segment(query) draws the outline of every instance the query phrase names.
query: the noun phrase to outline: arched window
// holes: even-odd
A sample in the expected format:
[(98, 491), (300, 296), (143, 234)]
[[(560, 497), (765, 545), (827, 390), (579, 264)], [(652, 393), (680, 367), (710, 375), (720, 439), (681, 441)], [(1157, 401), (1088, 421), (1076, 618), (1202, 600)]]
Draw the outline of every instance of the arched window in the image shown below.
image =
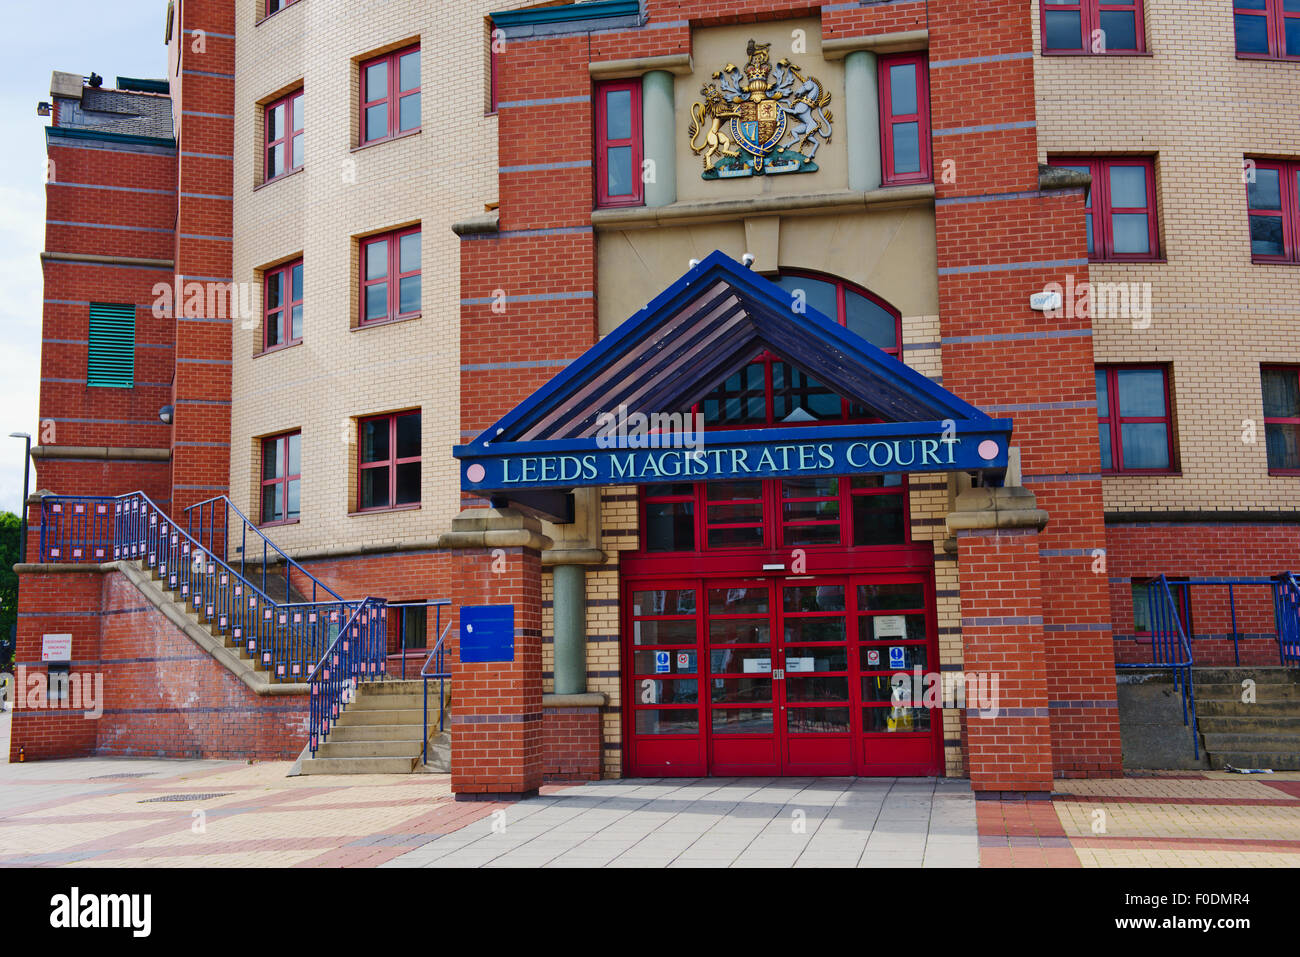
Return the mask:
[[(853, 403), (813, 377), (767, 351), (735, 373), (704, 397), (693, 409), (703, 414), (706, 427), (758, 427), (785, 424), (875, 421), (870, 410)], [(901, 319), (898, 311), (860, 287), (837, 278), (808, 271), (786, 271), (773, 280), (791, 295), (791, 309), (797, 313), (812, 309), (833, 320), (894, 357), (901, 357)]]
[[(910, 543), (907, 477), (901, 474), (825, 476), (655, 484), (641, 487), (641, 552), (656, 553), (803, 548), (845, 549), (900, 546)], [(692, 409), (703, 414), (706, 428), (759, 428), (780, 425), (879, 421), (871, 410), (854, 403), (772, 353), (764, 352), (701, 399)], [(853, 284), (819, 273), (786, 271), (774, 281), (791, 294), (792, 309), (799, 302), (835, 321), (895, 357), (901, 353), (901, 318), (897, 310)]]

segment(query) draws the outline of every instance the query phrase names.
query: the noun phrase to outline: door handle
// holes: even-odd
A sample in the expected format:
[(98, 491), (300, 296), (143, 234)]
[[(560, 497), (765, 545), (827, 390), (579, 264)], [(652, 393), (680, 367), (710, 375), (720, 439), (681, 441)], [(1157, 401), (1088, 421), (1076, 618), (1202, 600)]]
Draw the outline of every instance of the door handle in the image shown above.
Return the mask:
[(784, 680), (784, 669), (775, 669), (772, 674), (774, 680)]

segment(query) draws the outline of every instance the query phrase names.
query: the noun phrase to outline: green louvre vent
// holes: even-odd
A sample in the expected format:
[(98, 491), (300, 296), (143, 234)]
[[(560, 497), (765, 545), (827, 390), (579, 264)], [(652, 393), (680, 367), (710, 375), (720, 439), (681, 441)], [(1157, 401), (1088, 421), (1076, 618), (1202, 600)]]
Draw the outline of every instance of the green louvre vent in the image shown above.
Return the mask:
[(87, 386), (126, 388), (132, 388), (134, 383), (135, 319), (135, 305), (90, 303)]

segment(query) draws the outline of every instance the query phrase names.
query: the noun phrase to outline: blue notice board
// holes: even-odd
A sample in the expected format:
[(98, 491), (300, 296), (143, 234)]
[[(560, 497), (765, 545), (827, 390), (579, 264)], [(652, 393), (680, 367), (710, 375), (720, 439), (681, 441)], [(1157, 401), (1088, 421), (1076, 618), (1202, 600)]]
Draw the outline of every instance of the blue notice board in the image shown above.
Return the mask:
[(459, 660), (466, 663), (507, 662), (514, 660), (514, 605), (484, 605), (480, 606), (465, 606), (460, 609), (460, 629)]

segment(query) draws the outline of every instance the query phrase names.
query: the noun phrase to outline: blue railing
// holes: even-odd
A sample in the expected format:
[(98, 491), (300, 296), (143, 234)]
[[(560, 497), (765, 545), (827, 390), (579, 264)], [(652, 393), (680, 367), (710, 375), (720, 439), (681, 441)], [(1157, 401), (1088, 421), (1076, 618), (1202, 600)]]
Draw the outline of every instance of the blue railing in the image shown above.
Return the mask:
[(436, 643), (420, 672), (423, 683), (423, 730), (422, 763), (427, 765), (427, 750), (429, 733), (427, 712), (428, 704), (428, 683), (431, 678), (439, 681), (439, 718), (438, 731), (443, 732), (445, 725), (445, 708), (446, 704), (445, 687), (447, 681), (451, 678), (446, 659), (446, 640), (453, 623), (449, 621), (448, 625), (442, 630)]
[(385, 601), (368, 596), (348, 618), (308, 677), (310, 701), (309, 747), (313, 756), (356, 693), (358, 682), (375, 680), (383, 676), (387, 650)]
[(1300, 668), (1300, 581), (1294, 573), (1284, 572), (1276, 579), (1274, 591), (1274, 604), (1281, 664), (1285, 667)]
[(141, 492), (115, 497), (73, 496), (46, 496), (42, 501), (40, 562), (142, 561), (182, 602), (192, 606), (276, 681), (303, 682), (322, 659), (342, 626), (363, 604), (358, 599), (286, 604), (275, 600), (220, 556), (173, 522), (168, 514)]
[(1146, 597), (1151, 634), (1152, 661), (1143, 663), (1117, 663), (1117, 668), (1140, 669), (1146, 670), (1153, 667), (1168, 668), (1172, 675), (1175, 688), (1180, 693), (1184, 724), (1191, 727), (1194, 755), (1199, 762), (1199, 733), (1195, 708), (1192, 671), (1193, 657), (1190, 643), (1166, 576), (1162, 575), (1148, 584)]
[[(311, 588), (310, 599), (313, 603), (322, 600), (321, 592), (340, 602), (343, 598), (299, 565), (273, 542), (225, 495), (221, 495), (185, 508), (187, 529), (202, 544), (206, 538), (206, 547), (211, 552), (231, 559), (231, 548), (238, 552), (241, 577), (245, 577), (249, 532), (261, 543), (262, 552), (260, 565), (261, 591), (270, 593), (267, 580), (268, 564), (274, 561), (283, 563), (285, 582), (285, 604), (292, 603), (293, 577), (296, 570), (304, 590), (309, 583)], [(237, 518), (238, 543), (237, 548), (230, 528), (232, 511)], [(278, 558), (272, 560), (272, 551)]]
[[(436, 608), (435, 636), (441, 632), (441, 609), (450, 605), (450, 600), (444, 599), (419, 602), (405, 602), (389, 603), (387, 607), (391, 609), (420, 608)], [(400, 616), (396, 624), (399, 629), (399, 654), (401, 658), (401, 679), (406, 680), (406, 669), (407, 635)]]

